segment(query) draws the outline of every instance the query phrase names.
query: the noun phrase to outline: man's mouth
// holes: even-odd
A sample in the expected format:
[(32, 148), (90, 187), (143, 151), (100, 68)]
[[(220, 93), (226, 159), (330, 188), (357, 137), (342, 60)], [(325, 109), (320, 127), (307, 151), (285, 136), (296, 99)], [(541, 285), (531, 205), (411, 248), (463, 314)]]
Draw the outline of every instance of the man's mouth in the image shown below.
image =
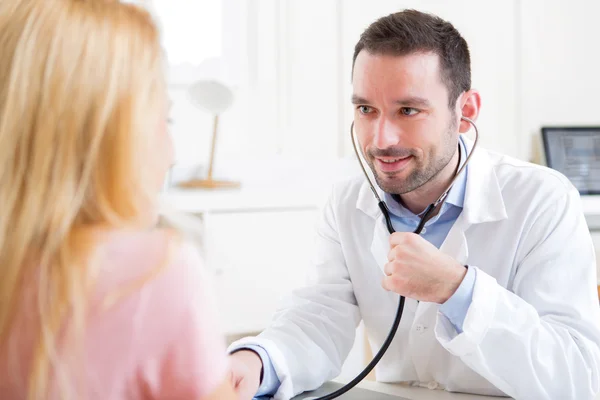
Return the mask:
[(407, 156), (409, 157), (395, 158), (386, 157), (384, 158), (375, 158), (376, 163), (379, 170), (383, 172), (397, 172), (403, 169), (412, 160), (413, 156)]

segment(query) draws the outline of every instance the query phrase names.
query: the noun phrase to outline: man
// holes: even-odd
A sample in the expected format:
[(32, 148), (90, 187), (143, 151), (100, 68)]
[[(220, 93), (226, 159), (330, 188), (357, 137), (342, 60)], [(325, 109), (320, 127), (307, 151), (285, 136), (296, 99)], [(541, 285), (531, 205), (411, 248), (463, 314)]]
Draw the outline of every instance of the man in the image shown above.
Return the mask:
[(362, 317), (374, 351), (381, 346), (393, 321), (399, 294), (407, 298), (399, 330), (376, 370), (377, 380), (384, 382), (406, 381), (432, 388), (491, 395), (506, 395), (519, 399), (592, 399), (600, 390), (600, 314), (596, 289), (595, 255), (576, 189), (558, 172), (476, 148), (465, 172), (458, 177), (447, 197), (426, 224), (421, 236), (412, 233), (426, 208), (444, 192), (474, 144), (459, 135), (471, 129), (462, 116), (476, 121), (480, 107), (480, 93), (470, 88), (470, 58), (467, 44), (453, 26), (437, 17), (411, 10), (380, 18), (363, 33), (355, 49), (352, 82), (356, 132), (363, 153), (377, 181), (379, 192), (390, 210), (396, 234), (388, 235), (382, 215), (364, 177), (337, 184), (325, 209), (319, 229), (314, 283), (296, 292), (276, 315), (273, 324), (256, 338), (247, 338), (231, 345), (231, 374), (242, 400), (258, 394), (284, 399), (315, 388), (338, 374), (354, 340), (355, 328)]

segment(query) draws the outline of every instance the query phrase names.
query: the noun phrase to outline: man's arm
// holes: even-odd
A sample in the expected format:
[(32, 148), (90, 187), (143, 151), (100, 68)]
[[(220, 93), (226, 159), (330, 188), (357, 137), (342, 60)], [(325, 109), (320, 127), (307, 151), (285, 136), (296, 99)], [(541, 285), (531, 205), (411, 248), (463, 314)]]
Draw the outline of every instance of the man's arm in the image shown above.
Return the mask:
[(446, 317), (440, 313), (436, 327), (436, 336), (444, 347), (504, 392), (517, 399), (594, 399), (600, 390), (600, 315), (597, 295), (594, 250), (582, 212), (578, 192), (572, 190), (541, 211), (528, 232), (524, 233), (521, 247), (525, 253), (519, 265), (510, 291), (497, 284), (493, 278), (478, 268), (472, 301), (463, 324), (463, 332), (459, 333)]

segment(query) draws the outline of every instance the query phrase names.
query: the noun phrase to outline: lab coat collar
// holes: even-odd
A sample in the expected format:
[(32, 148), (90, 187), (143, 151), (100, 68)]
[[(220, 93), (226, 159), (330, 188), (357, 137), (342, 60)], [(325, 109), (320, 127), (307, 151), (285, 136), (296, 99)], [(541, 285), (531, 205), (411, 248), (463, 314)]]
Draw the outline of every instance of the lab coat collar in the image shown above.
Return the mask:
[[(508, 218), (500, 187), (492, 161), (486, 150), (478, 147), (473, 154), (468, 166), (468, 172), (465, 192), (463, 213), (468, 225), (501, 220)], [(364, 182), (359, 191), (356, 207), (367, 215), (375, 219), (381, 216), (381, 212), (370, 188), (367, 182)], [(463, 136), (463, 142), (469, 154), (473, 146), (473, 141)], [(375, 186), (380, 198), (384, 199), (384, 192), (377, 186)]]

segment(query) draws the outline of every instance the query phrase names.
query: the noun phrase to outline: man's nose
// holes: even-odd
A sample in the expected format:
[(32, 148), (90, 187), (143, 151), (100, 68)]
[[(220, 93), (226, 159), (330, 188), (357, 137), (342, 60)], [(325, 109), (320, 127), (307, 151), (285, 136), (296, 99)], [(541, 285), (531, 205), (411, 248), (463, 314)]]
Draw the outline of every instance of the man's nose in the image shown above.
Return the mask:
[(396, 145), (398, 142), (398, 129), (389, 121), (383, 118), (382, 118), (377, 124), (374, 136), (373, 144), (376, 148), (383, 149)]

